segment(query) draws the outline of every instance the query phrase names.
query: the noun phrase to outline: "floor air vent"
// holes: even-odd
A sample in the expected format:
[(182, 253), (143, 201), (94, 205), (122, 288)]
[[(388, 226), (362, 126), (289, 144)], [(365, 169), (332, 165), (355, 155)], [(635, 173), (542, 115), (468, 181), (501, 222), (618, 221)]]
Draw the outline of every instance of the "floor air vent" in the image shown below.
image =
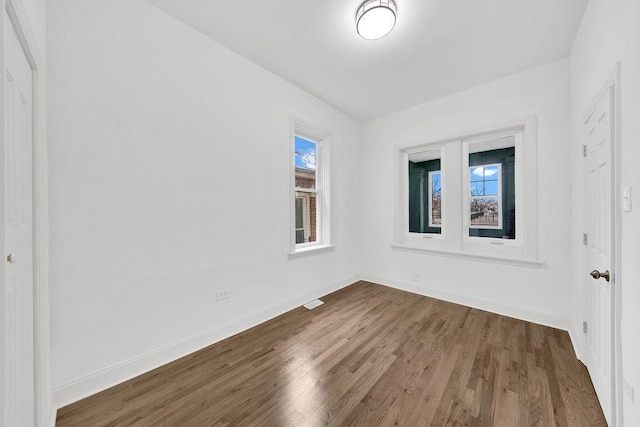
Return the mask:
[(315, 308), (325, 303), (319, 299), (315, 299), (303, 305), (303, 307), (304, 307), (310, 310)]

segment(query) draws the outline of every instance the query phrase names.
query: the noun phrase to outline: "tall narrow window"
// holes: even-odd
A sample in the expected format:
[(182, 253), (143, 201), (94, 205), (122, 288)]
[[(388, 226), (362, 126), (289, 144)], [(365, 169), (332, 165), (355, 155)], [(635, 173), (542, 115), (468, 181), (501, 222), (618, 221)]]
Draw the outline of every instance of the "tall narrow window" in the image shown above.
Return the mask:
[(295, 190), (296, 204), (295, 214), (296, 232), (296, 244), (313, 243), (317, 241), (318, 221), (317, 199), (319, 194), (317, 174), (318, 164), (318, 156), (317, 143), (308, 138), (304, 138), (296, 135), (294, 143)]
[(293, 190), (292, 199), (292, 220), (291, 253), (301, 252), (320, 248), (330, 245), (329, 207), (328, 188), (329, 179), (328, 172), (328, 140), (327, 133), (311, 127), (300, 125), (292, 119), (292, 186)]

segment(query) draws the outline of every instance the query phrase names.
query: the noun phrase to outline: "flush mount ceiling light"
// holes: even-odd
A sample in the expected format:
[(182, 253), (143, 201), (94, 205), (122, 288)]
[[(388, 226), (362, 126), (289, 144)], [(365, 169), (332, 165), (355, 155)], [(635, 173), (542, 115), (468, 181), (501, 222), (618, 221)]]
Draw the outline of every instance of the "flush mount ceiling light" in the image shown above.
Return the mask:
[(359, 35), (365, 39), (369, 40), (373, 40), (381, 38), (387, 35), (394, 27), (396, 20), (396, 3), (392, 0), (366, 0), (359, 8), (356, 17), (356, 28)]

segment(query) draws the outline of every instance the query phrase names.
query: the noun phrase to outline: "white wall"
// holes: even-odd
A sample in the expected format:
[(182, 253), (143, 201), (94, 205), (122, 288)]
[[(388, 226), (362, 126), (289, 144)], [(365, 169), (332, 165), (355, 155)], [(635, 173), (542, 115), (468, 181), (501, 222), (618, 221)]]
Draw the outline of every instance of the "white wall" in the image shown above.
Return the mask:
[[(570, 193), (569, 62), (565, 59), (445, 97), (365, 124), (363, 130), (364, 194), (363, 208), (366, 213), (364, 224), (365, 271), (370, 279), (417, 292), (563, 328), (568, 327), (568, 313), (570, 305), (570, 214), (569, 207)], [(545, 263), (540, 269), (398, 251), (390, 247), (393, 239), (395, 145), (426, 143), (464, 134), (465, 130), (484, 128), (531, 115), (537, 115), (539, 230), (539, 258)], [(420, 282), (413, 281), (416, 274), (420, 276)]]
[[(622, 60), (622, 182), (640, 193), (639, 144), (632, 138), (640, 134), (640, 30), (640, 4), (631, 0), (591, 0), (570, 57), (360, 125), (339, 112), (180, 23), (141, 0), (59, 0), (49, 12), (49, 122), (51, 206), (52, 360), (57, 404), (66, 403), (123, 380), (288, 309), (307, 299), (344, 285), (364, 270), (370, 280), (568, 329), (579, 350), (583, 349), (581, 239), (584, 223), (579, 151), (582, 114), (618, 60)], [(419, 143), (535, 114), (538, 122), (539, 256), (546, 264), (538, 269), (404, 252), (393, 250), (394, 144)], [(290, 113), (334, 132), (334, 252), (288, 260), (288, 136)], [(623, 287), (622, 334), (624, 372), (640, 394), (640, 340), (638, 335), (640, 290), (640, 221), (637, 210), (623, 216), (622, 269), (618, 275)], [(33, 11), (34, 33), (44, 41), (44, 0), (23, 0)], [(640, 425), (640, 410), (625, 399), (625, 425)], [(215, 303), (216, 290), (231, 289), (231, 300)]]
[[(583, 139), (583, 116), (615, 66), (617, 61), (621, 61), (621, 186), (633, 186), (634, 212), (622, 214), (621, 270), (617, 272), (617, 286), (621, 294), (621, 323), (622, 373), (636, 389), (635, 405), (625, 396), (623, 397), (624, 425), (631, 426), (640, 425), (640, 298), (640, 170), (638, 166), (640, 151), (640, 2), (633, 0), (590, 0), (572, 49), (571, 59), (573, 148), (572, 152), (574, 164), (573, 177), (575, 183), (582, 181), (583, 167), (579, 154)], [(584, 218), (576, 213), (573, 232), (572, 247), (574, 255), (573, 301), (583, 301), (584, 273), (589, 270), (583, 261), (583, 248), (580, 243), (581, 235), (584, 229)], [(584, 201), (584, 188), (577, 184), (573, 200), (573, 210), (577, 213), (583, 211)], [(574, 309), (573, 318), (574, 329), (578, 330), (584, 315), (582, 303)], [(585, 346), (581, 336), (580, 346)]]
[[(49, 112), (51, 221), (52, 361), (56, 404), (63, 404), (147, 370), (351, 282), (361, 269), (358, 223), (360, 215), (358, 160), (360, 137), (359, 123), (198, 33), (141, 0), (59, 0), (49, 12)], [(334, 251), (289, 260), (289, 113), (332, 132)], [(215, 291), (230, 289), (230, 300), (215, 302)]]

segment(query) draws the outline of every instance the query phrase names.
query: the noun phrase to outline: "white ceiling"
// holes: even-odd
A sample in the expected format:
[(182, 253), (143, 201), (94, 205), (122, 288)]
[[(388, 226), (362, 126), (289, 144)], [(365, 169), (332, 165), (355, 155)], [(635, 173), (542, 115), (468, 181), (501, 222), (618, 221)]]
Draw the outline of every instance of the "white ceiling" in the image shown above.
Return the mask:
[(355, 30), (355, 13), (362, 0), (148, 0), (153, 4), (243, 56), (298, 86), (360, 121), (366, 121), (455, 92), (567, 56), (588, 0), (397, 0), (398, 14), (396, 26), (389, 36), (370, 42), (359, 37)]

